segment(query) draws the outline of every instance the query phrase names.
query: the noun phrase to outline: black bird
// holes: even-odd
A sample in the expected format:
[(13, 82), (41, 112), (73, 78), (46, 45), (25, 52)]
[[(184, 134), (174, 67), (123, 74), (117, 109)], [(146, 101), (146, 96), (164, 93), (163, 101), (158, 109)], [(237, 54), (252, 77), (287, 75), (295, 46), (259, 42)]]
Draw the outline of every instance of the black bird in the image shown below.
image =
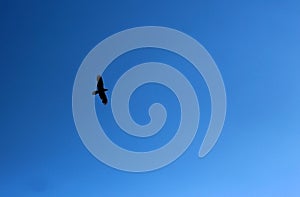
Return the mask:
[(97, 77), (97, 90), (92, 92), (93, 95), (99, 94), (100, 98), (101, 99), (103, 104), (106, 105), (107, 103), (108, 102), (107, 97), (105, 93), (105, 91), (109, 90), (105, 88), (104, 89), (104, 85), (102, 77), (99, 74)]

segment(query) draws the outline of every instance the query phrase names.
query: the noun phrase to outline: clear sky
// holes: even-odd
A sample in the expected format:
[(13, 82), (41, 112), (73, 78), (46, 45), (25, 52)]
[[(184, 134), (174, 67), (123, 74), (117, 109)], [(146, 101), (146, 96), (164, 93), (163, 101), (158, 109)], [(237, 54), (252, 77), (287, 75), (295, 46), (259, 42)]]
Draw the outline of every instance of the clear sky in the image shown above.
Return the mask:
[[(300, 90), (299, 86), (300, 82), (300, 2), (296, 0), (213, 1), (133, 1), (17, 1), (0, 1), (1, 92), (0, 185), (0, 196), (199, 196), (300, 196), (300, 190)], [(227, 95), (227, 112), (226, 121), (221, 135), (214, 149), (204, 158), (197, 158), (198, 151), (208, 125), (210, 114), (210, 102), (207, 88), (201, 76), (186, 62), (175, 55), (161, 50), (146, 49), (133, 51), (118, 58), (103, 74), (106, 86), (111, 90), (122, 72), (138, 63), (149, 61), (160, 61), (174, 66), (187, 76), (196, 88), (201, 108), (200, 126), (196, 137), (191, 145), (181, 157), (171, 164), (161, 169), (145, 173), (132, 173), (116, 170), (102, 163), (90, 154), (81, 141), (75, 126), (72, 113), (72, 97), (73, 83), (78, 69), (83, 59), (94, 46), (107, 37), (124, 29), (146, 25), (166, 26), (182, 31), (199, 41), (209, 52), (217, 64), (223, 77)], [(138, 151), (149, 150), (161, 146), (171, 138), (179, 121), (179, 107), (175, 95), (165, 87), (150, 84), (138, 89), (132, 97), (130, 108), (136, 121), (144, 125), (149, 119), (146, 112), (149, 104), (159, 101), (169, 110), (167, 122), (161, 133), (148, 140), (138, 140), (125, 135), (116, 125), (112, 118), (110, 105), (103, 107), (99, 100), (95, 100), (99, 120), (107, 130), (107, 135), (121, 146)], [(154, 95), (154, 90), (160, 94)]]

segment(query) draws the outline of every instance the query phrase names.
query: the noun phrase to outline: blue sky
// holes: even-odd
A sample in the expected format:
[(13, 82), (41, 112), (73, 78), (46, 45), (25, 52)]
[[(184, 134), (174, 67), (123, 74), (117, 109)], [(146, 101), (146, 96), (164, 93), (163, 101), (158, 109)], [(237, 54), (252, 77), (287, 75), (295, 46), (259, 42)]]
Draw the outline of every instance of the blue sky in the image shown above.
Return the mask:
[[(300, 196), (300, 125), (299, 121), (300, 81), (299, 77), (300, 25), (300, 3), (296, 1), (165, 1), (42, 1), (0, 1), (1, 39), (1, 80), (0, 196)], [(111, 90), (116, 80), (122, 73), (122, 69), (118, 69), (118, 64), (126, 65), (127, 68), (143, 61), (160, 61), (173, 65), (184, 73), (196, 87), (201, 107), (201, 115), (200, 126), (196, 137), (191, 145), (181, 157), (173, 163), (161, 169), (146, 173), (129, 173), (110, 168), (93, 157), (84, 146), (76, 130), (72, 114), (72, 88), (77, 71), (83, 59), (94, 46), (107, 37), (124, 29), (147, 25), (165, 26), (182, 31), (198, 40), (211, 54), (219, 68), (225, 82), (228, 103), (226, 121), (221, 135), (215, 147), (206, 157), (199, 159), (197, 154), (209, 121), (210, 111), (209, 93), (202, 78), (189, 66), (183, 67), (184, 61), (177, 56), (163, 51), (147, 49), (134, 51), (119, 58), (104, 72), (105, 82)], [(110, 124), (110, 107), (104, 108), (96, 99), (96, 105), (99, 119), (109, 131), (107, 135), (121, 145), (134, 150), (148, 150), (162, 144), (172, 136), (173, 129), (178, 125), (178, 106), (173, 94), (164, 87), (148, 85), (139, 89), (134, 93), (131, 110), (136, 122), (147, 123), (148, 118), (145, 112), (149, 103), (158, 100), (165, 104), (170, 111), (169, 121), (160, 135), (148, 140), (130, 139), (120, 133), (115, 124)], [(150, 92), (155, 90), (161, 93), (160, 97), (153, 96)]]

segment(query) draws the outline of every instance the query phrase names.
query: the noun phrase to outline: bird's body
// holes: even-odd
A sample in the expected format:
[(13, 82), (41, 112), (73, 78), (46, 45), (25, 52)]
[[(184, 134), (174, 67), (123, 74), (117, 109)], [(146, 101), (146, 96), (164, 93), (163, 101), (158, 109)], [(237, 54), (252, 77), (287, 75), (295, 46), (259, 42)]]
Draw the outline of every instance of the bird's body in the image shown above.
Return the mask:
[(106, 105), (108, 101), (107, 98), (106, 93), (105, 95), (105, 91), (109, 90), (105, 88), (104, 89), (104, 85), (102, 77), (99, 74), (97, 77), (97, 90), (92, 93), (94, 95), (99, 94), (99, 96), (102, 101), (102, 103)]

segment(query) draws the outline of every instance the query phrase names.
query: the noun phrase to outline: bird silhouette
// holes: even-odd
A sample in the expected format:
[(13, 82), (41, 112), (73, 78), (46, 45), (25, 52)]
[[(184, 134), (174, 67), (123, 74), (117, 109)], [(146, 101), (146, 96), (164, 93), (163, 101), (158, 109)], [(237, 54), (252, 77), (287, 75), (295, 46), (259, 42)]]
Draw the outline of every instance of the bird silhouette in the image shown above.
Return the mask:
[(101, 99), (103, 104), (106, 105), (108, 101), (107, 98), (106, 93), (105, 95), (105, 91), (109, 90), (105, 88), (104, 89), (104, 85), (102, 77), (99, 74), (97, 77), (97, 90), (92, 92), (93, 95), (95, 95), (99, 94), (100, 99)]

